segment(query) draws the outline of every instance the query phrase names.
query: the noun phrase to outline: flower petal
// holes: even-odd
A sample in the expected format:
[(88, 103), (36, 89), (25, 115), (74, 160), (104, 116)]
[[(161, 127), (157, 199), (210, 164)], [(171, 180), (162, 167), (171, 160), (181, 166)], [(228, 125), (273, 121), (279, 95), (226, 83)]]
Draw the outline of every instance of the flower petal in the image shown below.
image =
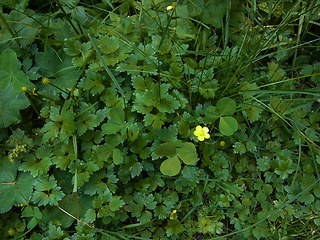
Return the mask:
[(203, 136), (199, 136), (198, 139), (200, 141), (204, 141), (204, 137)]
[(207, 132), (208, 134), (209, 130), (207, 127), (203, 127), (203, 131), (204, 130), (206, 134)]
[(196, 131), (201, 131), (202, 129), (202, 128), (199, 124), (196, 128)]

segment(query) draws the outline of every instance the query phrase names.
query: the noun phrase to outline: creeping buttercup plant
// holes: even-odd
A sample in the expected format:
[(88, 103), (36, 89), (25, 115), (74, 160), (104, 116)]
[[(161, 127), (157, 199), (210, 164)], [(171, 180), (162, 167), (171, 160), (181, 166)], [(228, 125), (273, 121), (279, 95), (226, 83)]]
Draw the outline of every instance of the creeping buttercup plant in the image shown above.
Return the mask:
[(180, 0), (175, 2), (164, 0), (59, 0), (41, 1), (16, 0), (0, 2), (0, 142), (0, 236), (4, 239), (269, 239), (314, 239), (319, 237), (320, 185), (319, 165), (320, 161), (319, 139), (320, 107), (319, 21), (320, 5), (316, 0), (274, 1), (200, 0), (194, 1)]

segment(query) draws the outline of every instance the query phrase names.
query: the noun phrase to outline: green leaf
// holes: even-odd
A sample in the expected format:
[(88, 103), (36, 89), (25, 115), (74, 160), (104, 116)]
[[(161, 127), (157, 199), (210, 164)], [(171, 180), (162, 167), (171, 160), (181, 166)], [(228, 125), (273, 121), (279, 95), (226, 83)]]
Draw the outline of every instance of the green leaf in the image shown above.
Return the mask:
[(188, 165), (192, 165), (196, 163), (198, 160), (196, 149), (193, 143), (188, 142), (186, 143), (182, 143), (177, 149), (177, 155), (184, 163)]
[(120, 199), (122, 198), (119, 196), (113, 196), (110, 200), (108, 206), (111, 211), (114, 212), (118, 210), (124, 205), (124, 201)]
[(69, 38), (65, 39), (65, 45), (64, 43), (65, 48), (63, 48), (63, 49), (67, 55), (72, 56), (76, 56), (80, 54), (81, 54), (81, 45), (80, 41), (72, 39), (67, 39)]
[(32, 219), (28, 222), (27, 227), (29, 229), (30, 229), (34, 228), (37, 224), (37, 220), (34, 216), (33, 218), (30, 218)]
[(84, 79), (83, 77), (80, 83), (79, 82), (79, 87), (86, 91), (90, 91), (90, 92), (93, 96), (101, 94), (105, 88), (106, 82), (102, 77), (102, 75), (98, 73), (91, 70), (87, 70)]
[(34, 209), (34, 214), (35, 218), (40, 220), (41, 218), (42, 220), (42, 214), (38, 207), (34, 207), (33, 211)]
[(49, 226), (48, 233), (48, 237), (51, 239), (60, 239), (64, 234), (62, 230), (61, 231), (61, 227), (58, 227), (50, 223)]
[(110, 145), (106, 144), (102, 145), (100, 145), (95, 149), (95, 153), (97, 160), (103, 162), (107, 162), (107, 161), (113, 150), (113, 149)]
[(29, 199), (32, 194), (33, 190), (34, 182), (34, 178), (30, 174), (26, 173), (21, 173), (17, 174), (18, 164), (10, 162), (8, 158), (0, 158), (0, 203), (1, 201), (0, 208), (0, 213), (6, 212), (11, 209), (12, 206), (16, 204), (26, 204), (26, 199)]
[(122, 129), (122, 126), (116, 123), (106, 123), (102, 125), (101, 128), (103, 132), (103, 133), (108, 134), (114, 134), (118, 132)]
[(100, 48), (102, 53), (107, 54), (113, 53), (117, 51), (119, 49), (120, 45), (120, 44), (119, 40), (112, 36), (106, 38), (99, 44), (99, 48)]
[(167, 235), (169, 236), (176, 235), (180, 233), (186, 229), (184, 227), (178, 219), (172, 219), (174, 220), (169, 220), (167, 226), (165, 227)]
[(119, 164), (123, 163), (124, 159), (123, 155), (121, 151), (122, 150), (116, 149), (114, 149), (113, 152), (113, 162), (115, 165), (119, 165)]
[(29, 79), (25, 73), (20, 70), (21, 63), (20, 62), (17, 57), (16, 52), (11, 49), (5, 49), (0, 56), (0, 88), (2, 89), (6, 87), (11, 81), (13, 87), (15, 91), (20, 92), (21, 92), (21, 88), (24, 86), (30, 89), (34, 86), (33, 85), (29, 80)]
[(65, 194), (61, 191), (60, 192), (61, 187), (57, 186), (57, 182), (54, 178), (53, 176), (52, 176), (48, 178), (45, 176), (43, 176), (38, 178), (35, 184), (35, 188), (36, 190), (33, 195), (32, 200), (34, 203), (38, 203), (38, 206), (47, 205), (58, 205), (58, 202), (63, 198)]
[(34, 212), (32, 208), (28, 206), (22, 211), (22, 216), (25, 217), (33, 217), (34, 216)]
[(168, 218), (168, 215), (169, 217), (171, 210), (170, 212), (170, 208), (163, 205), (160, 205), (156, 206), (156, 207), (154, 211), (155, 216), (159, 218), (159, 219), (163, 219)]
[(22, 171), (30, 171), (31, 175), (34, 177), (35, 177), (41, 173), (46, 173), (51, 165), (51, 161), (49, 156), (47, 157), (45, 157), (40, 160), (36, 159), (37, 158), (33, 155), (35, 154), (27, 154), (24, 158), (25, 162), (22, 163), (20, 167)]
[(156, 148), (155, 153), (159, 156), (168, 156), (175, 155), (176, 153), (176, 147), (177, 147), (175, 143), (173, 142), (166, 142), (161, 144)]
[(121, 108), (117, 106), (113, 108), (112, 108), (109, 113), (110, 119), (111, 121), (120, 125), (124, 125), (123, 124), (125, 120), (125, 114), (122, 108)]
[(210, 124), (215, 122), (215, 121), (219, 119), (219, 115), (216, 111), (216, 107), (212, 106), (208, 106), (210, 107), (207, 107), (205, 111), (205, 115), (204, 119), (206, 123)]
[(235, 118), (231, 117), (220, 117), (219, 125), (219, 129), (222, 134), (226, 136), (231, 136), (232, 134), (238, 130), (238, 124)]
[(180, 172), (181, 166), (180, 160), (179, 160), (177, 156), (175, 156), (171, 158), (166, 159), (168, 160), (163, 161), (160, 167), (160, 170), (162, 174), (170, 176), (174, 176), (178, 174)]
[(134, 163), (131, 167), (131, 171), (130, 174), (132, 178), (137, 177), (135, 176), (139, 176), (142, 171), (143, 167), (142, 164), (141, 164), (138, 162)]
[(236, 102), (234, 100), (227, 97), (224, 97), (219, 100), (216, 105), (216, 110), (220, 115), (221, 116), (227, 115), (231, 115), (235, 112), (236, 108)]
[(95, 221), (96, 219), (96, 213), (94, 209), (88, 209), (86, 213), (85, 212), (84, 220), (89, 223), (91, 223)]
[(0, 90), (0, 128), (5, 128), (12, 124), (17, 123), (21, 117), (20, 116), (19, 110), (23, 109), (29, 106), (30, 104), (24, 93), (22, 93), (20, 88), (20, 92), (15, 92), (10, 83), (7, 87), (2, 90)]

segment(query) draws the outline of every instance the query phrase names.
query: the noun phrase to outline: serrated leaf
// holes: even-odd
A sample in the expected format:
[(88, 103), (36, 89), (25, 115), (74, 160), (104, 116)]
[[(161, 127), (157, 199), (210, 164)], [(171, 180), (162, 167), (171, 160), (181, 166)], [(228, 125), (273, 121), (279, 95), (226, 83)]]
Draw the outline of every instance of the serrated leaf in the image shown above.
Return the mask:
[(177, 147), (175, 143), (173, 142), (166, 142), (161, 144), (156, 148), (155, 153), (159, 156), (168, 156), (175, 155), (176, 153), (176, 147)]
[(28, 100), (25, 95), (21, 92), (15, 92), (10, 83), (5, 89), (1, 90), (0, 91), (0, 128), (5, 128), (14, 123), (17, 123), (21, 117), (20, 118), (20, 114), (19, 110), (23, 109), (29, 106), (30, 104)]
[(178, 219), (172, 219), (174, 220), (169, 220), (167, 226), (165, 227), (167, 235), (169, 236), (174, 235), (176, 235), (185, 230), (184, 226), (181, 223)]
[(227, 115), (231, 115), (235, 112), (236, 108), (236, 102), (234, 100), (227, 97), (224, 97), (219, 100), (216, 105), (216, 110), (220, 115), (221, 116)]
[(137, 162), (132, 165), (130, 174), (132, 178), (133, 178), (137, 176), (139, 176), (142, 171), (142, 167), (143, 168), (141, 164), (138, 162)]
[(177, 156), (175, 156), (171, 158), (166, 159), (168, 160), (163, 161), (160, 167), (160, 170), (162, 174), (170, 176), (174, 176), (178, 174), (180, 172), (181, 166), (180, 160), (179, 160)]
[(35, 177), (41, 173), (46, 173), (51, 165), (51, 162), (50, 157), (45, 157), (42, 159), (40, 161), (35, 158), (34, 154), (29, 154), (24, 157), (24, 160), (27, 160), (21, 164), (20, 168), (24, 171), (30, 171), (31, 175), (34, 177)]
[(87, 222), (91, 223), (95, 221), (96, 219), (96, 213), (94, 209), (88, 209), (84, 216), (84, 220)]
[(113, 196), (109, 202), (108, 205), (109, 209), (113, 212), (117, 211), (118, 210), (124, 205), (124, 201), (120, 199), (122, 198), (119, 196)]
[(196, 149), (193, 143), (186, 142), (188, 143), (182, 143), (182, 145), (177, 148), (177, 155), (184, 163), (188, 165), (192, 165), (196, 163), (198, 160)]
[(235, 118), (231, 117), (220, 117), (219, 125), (219, 129), (222, 134), (226, 136), (231, 136), (232, 134), (238, 130), (238, 124)]
[(38, 206), (47, 205), (58, 205), (58, 202), (63, 198), (65, 194), (61, 191), (60, 192), (61, 187), (57, 186), (57, 182), (54, 178), (53, 176), (52, 176), (48, 178), (47, 177), (43, 175), (43, 176), (39, 177), (35, 183), (35, 187), (36, 191), (34, 193), (32, 197), (33, 202), (38, 204)]

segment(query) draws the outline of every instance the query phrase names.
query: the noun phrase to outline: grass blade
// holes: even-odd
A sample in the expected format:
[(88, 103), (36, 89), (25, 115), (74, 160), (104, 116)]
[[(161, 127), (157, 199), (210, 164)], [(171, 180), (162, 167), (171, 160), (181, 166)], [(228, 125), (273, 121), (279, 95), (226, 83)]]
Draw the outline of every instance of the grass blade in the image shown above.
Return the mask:
[(108, 74), (116, 86), (116, 87), (123, 98), (124, 96), (125, 98), (125, 95), (121, 87), (108, 67), (105, 62), (101, 55), (101, 54), (98, 48), (94, 42), (93, 38), (88, 34), (90, 41), (92, 45), (97, 53), (99, 58)]

